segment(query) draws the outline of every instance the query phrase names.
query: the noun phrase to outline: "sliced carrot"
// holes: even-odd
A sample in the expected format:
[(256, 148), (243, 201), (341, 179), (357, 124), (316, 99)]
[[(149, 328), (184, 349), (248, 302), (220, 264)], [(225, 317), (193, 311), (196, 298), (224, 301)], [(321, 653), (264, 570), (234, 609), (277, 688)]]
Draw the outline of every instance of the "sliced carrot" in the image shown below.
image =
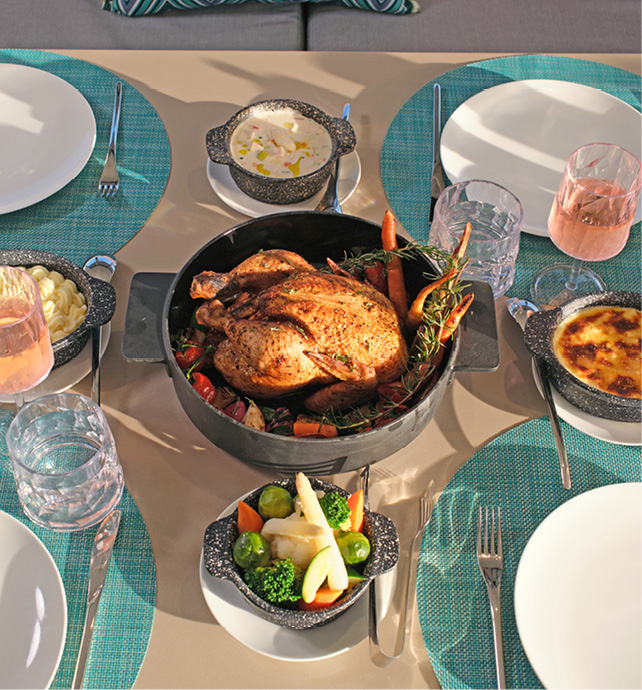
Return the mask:
[(294, 421), (293, 430), (294, 437), (313, 436), (319, 436), (329, 438), (333, 438), (338, 436), (338, 431), (337, 427), (332, 425), (318, 422), (302, 421)]
[(350, 518), (352, 531), (361, 533), (363, 525), (364, 499), (363, 490), (358, 490), (347, 499), (348, 505), (350, 507), (351, 513)]
[(238, 501), (238, 513), (237, 522), (239, 533), (240, 534), (246, 531), (252, 531), (259, 532), (263, 529), (264, 522), (259, 513), (250, 506), (242, 501)]
[(325, 587), (320, 587), (317, 591), (315, 597), (311, 602), (307, 603), (301, 598), (298, 602), (298, 610), (309, 611), (327, 607), (333, 604), (344, 592), (344, 590), (336, 590)]
[[(402, 262), (400, 256), (393, 256), (386, 265), (387, 271), (388, 296), (394, 307), (397, 314), (404, 324), (408, 310), (408, 299), (404, 280)], [(388, 209), (384, 216), (382, 227), (382, 246), (385, 251), (391, 251), (397, 248), (396, 229), (396, 225), (394, 217)]]

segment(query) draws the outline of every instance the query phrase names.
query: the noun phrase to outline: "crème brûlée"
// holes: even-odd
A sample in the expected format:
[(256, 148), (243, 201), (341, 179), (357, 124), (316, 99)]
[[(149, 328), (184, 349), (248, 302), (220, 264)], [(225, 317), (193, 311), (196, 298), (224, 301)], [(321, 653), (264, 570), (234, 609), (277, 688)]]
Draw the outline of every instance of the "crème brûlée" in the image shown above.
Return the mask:
[(642, 366), (641, 345), (642, 331), (641, 320), (642, 312), (638, 309), (607, 306), (596, 306), (584, 309), (562, 321), (556, 329), (553, 338), (553, 350), (560, 363), (573, 375), (588, 385), (611, 394), (628, 398), (642, 398)]

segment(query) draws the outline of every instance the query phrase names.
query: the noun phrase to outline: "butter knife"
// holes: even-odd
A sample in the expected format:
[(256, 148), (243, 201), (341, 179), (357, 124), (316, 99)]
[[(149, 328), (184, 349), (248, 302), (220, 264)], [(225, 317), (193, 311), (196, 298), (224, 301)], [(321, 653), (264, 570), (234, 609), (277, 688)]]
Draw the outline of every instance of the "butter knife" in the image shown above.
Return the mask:
[(433, 155), (431, 181), (431, 197), (429, 219), (432, 223), (435, 206), (439, 197), (445, 186), (443, 171), (440, 154), (441, 118), (441, 88), (439, 83), (435, 83), (433, 87)]
[(85, 619), (83, 633), (72, 685), (73, 690), (81, 688), (83, 680), (98, 607), (108, 569), (113, 547), (118, 531), (121, 515), (121, 510), (114, 510), (101, 522), (95, 537), (91, 554), (89, 583), (86, 614)]

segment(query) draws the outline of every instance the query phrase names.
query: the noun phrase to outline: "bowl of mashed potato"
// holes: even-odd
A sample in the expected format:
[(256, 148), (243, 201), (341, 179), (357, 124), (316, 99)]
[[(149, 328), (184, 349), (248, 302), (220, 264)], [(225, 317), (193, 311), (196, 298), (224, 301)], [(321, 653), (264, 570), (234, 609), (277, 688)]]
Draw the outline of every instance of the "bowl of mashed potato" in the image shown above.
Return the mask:
[(56, 254), (44, 251), (23, 249), (0, 250), (0, 265), (21, 267), (35, 279), (39, 286), (44, 312), (51, 338), (54, 357), (54, 369), (65, 364), (81, 352), (87, 341), (92, 327), (102, 325), (110, 321), (115, 309), (116, 299), (114, 286), (90, 276), (74, 263)]
[(318, 192), (327, 181), (334, 165), (339, 157), (351, 152), (356, 147), (356, 136), (351, 124), (346, 120), (331, 116), (314, 106), (304, 102), (290, 99), (273, 99), (255, 103), (237, 112), (224, 124), (209, 131), (206, 136), (206, 148), (212, 162), (229, 166), (230, 173), (236, 185), (249, 196), (262, 202), (281, 205), (297, 203), (309, 198)]

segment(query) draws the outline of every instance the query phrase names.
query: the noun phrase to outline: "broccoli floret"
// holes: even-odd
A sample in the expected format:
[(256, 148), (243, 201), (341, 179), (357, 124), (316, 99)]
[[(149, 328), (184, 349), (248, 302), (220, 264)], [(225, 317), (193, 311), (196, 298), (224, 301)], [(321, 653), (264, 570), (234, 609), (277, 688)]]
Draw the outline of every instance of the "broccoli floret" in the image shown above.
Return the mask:
[(244, 578), (248, 586), (260, 597), (264, 600), (284, 608), (296, 608), (296, 603), (301, 597), (302, 575), (300, 568), (293, 563), (292, 559), (288, 558), (268, 566), (255, 568), (245, 571)]
[(328, 492), (318, 499), (330, 528), (335, 529), (350, 529), (350, 519), (351, 511), (345, 497), (337, 492)]

